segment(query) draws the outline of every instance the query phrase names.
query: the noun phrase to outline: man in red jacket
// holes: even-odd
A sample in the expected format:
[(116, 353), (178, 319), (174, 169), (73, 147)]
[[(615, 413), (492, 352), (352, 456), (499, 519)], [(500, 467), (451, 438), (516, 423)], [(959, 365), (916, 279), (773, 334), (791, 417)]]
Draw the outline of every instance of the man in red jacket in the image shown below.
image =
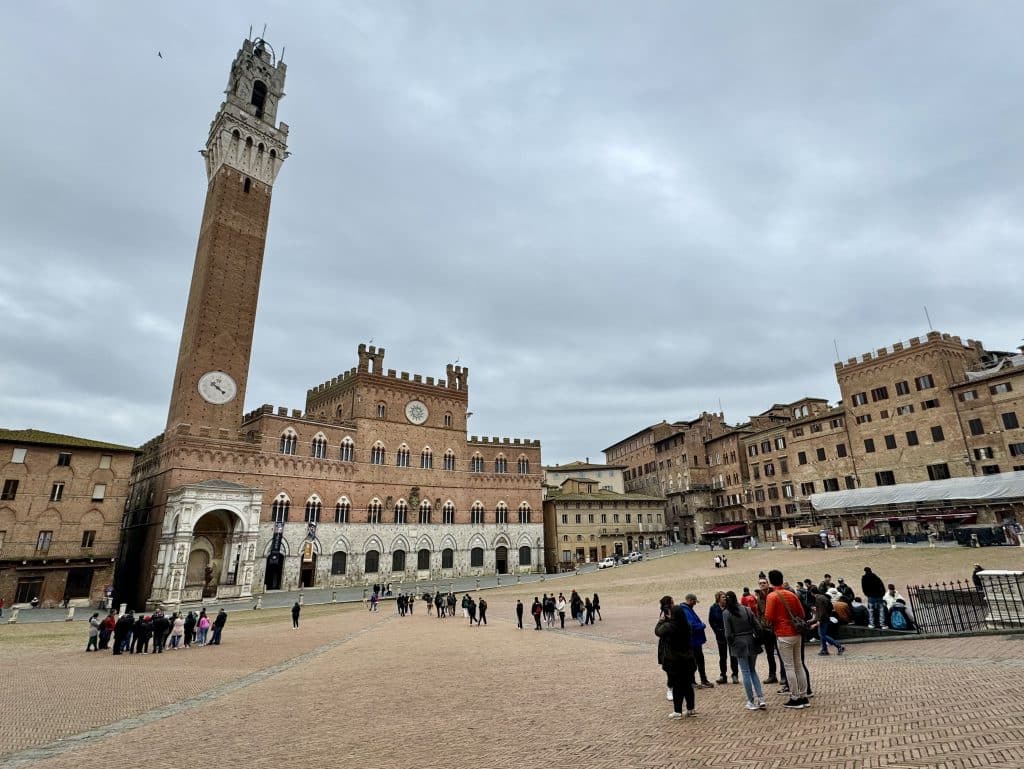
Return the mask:
[(790, 709), (801, 709), (811, 706), (807, 696), (808, 684), (801, 658), (802, 633), (796, 626), (797, 621), (806, 619), (805, 608), (795, 593), (783, 588), (784, 578), (780, 570), (771, 570), (768, 574), (768, 580), (773, 590), (766, 596), (764, 617), (771, 625), (777, 640), (779, 654), (786, 668), (790, 690), (790, 698), (783, 706)]

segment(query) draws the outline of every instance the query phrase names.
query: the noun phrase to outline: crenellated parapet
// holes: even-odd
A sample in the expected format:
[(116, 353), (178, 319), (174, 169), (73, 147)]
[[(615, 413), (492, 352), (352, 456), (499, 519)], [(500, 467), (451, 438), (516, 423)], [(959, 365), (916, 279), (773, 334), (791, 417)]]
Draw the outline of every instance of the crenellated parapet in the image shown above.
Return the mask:
[(471, 436), (467, 441), (467, 445), (475, 445), (492, 447), (497, 446), (516, 446), (536, 448), (540, 448), (540, 441), (535, 439), (531, 439), (488, 437)]
[(908, 351), (916, 351), (928, 345), (945, 343), (947, 347), (955, 347), (981, 355), (984, 345), (979, 341), (971, 339), (964, 341), (958, 336), (931, 330), (924, 336), (912, 338), (904, 342), (897, 342), (890, 346), (877, 349), (874, 353), (869, 352), (857, 357), (851, 357), (845, 363), (837, 361), (834, 365), (837, 374), (867, 364), (875, 364)]

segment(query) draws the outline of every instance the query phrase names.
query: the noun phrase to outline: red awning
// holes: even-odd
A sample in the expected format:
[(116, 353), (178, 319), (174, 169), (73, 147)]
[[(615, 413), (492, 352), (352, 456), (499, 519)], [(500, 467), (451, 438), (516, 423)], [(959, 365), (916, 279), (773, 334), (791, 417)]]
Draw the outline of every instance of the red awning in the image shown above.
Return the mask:
[(746, 524), (739, 523), (741, 524), (726, 524), (713, 527), (709, 529), (705, 529), (703, 533), (705, 535), (715, 535), (720, 536), (729, 535), (746, 532)]

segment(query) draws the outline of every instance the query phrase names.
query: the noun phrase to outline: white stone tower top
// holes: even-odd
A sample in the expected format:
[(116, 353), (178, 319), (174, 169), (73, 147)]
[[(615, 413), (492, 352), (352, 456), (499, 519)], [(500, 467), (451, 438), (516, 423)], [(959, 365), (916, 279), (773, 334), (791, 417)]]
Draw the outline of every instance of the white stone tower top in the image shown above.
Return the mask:
[(205, 157), (208, 178), (212, 179), (221, 165), (227, 165), (267, 185), (272, 185), (287, 155), (288, 126), (284, 123), (275, 126), (277, 107), (284, 94), (286, 65), (278, 60), (271, 46), (259, 37), (253, 40), (245, 40), (231, 67), (225, 99), (212, 122), (206, 148), (202, 153)]

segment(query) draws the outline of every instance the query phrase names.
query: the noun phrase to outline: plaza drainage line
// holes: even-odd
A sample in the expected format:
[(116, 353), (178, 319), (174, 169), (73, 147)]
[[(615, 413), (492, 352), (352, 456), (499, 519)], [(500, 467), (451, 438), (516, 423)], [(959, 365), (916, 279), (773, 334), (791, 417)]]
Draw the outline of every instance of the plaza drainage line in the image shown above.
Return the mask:
[(124, 733), (156, 721), (162, 720), (216, 700), (310, 661), (357, 638), (374, 630), (385, 621), (390, 621), (393, 617), (384, 617), (381, 621), (343, 637), (317, 647), (300, 655), (225, 683), (189, 698), (157, 707), (145, 712), (76, 734), (61, 738), (51, 743), (22, 750), (0, 758), (0, 769), (17, 769), (35, 762), (55, 757), (106, 738)]

